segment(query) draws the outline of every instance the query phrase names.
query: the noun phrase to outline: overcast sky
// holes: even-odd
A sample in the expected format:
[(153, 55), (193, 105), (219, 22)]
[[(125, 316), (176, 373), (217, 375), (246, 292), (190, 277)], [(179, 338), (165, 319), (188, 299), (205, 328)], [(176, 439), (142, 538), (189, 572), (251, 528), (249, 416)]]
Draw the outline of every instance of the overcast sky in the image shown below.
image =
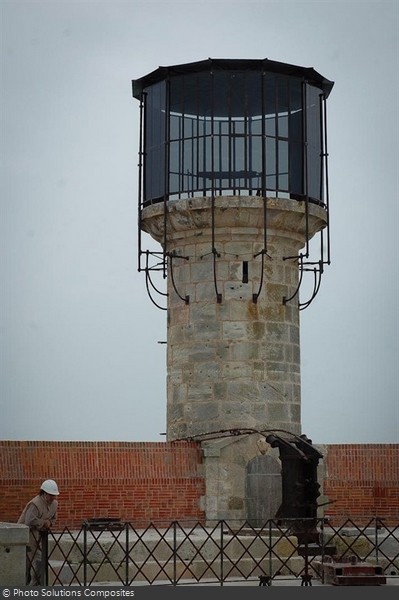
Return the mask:
[(166, 345), (166, 313), (153, 306), (146, 293), (144, 274), (138, 272), (137, 221), (137, 183), (139, 104), (131, 95), (131, 81), (160, 67), (212, 58), (264, 58), (313, 68), (335, 84), (327, 102), (332, 264), (326, 268), (319, 294), (309, 308), (301, 312), (302, 429), (316, 443), (399, 443), (398, 206), (398, 115), (399, 25), (397, 0), (361, 1), (248, 1), (81, 2), (1, 1), (1, 325), (0, 440), (165, 441), (166, 424)]

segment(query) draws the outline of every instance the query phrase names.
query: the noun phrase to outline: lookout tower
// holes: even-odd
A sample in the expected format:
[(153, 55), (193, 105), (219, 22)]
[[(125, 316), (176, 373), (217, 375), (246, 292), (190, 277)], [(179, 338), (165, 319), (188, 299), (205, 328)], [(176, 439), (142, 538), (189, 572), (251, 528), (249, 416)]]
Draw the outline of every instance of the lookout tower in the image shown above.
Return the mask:
[[(208, 59), (199, 62), (163, 67), (133, 81), (133, 95), (140, 103), (139, 197), (138, 207), (139, 271), (144, 271), (150, 298), (158, 307), (167, 311), (167, 440), (198, 438), (209, 432), (247, 428), (259, 431), (277, 429), (301, 435), (300, 311), (309, 306), (317, 293), (325, 266), (330, 263), (326, 114), (326, 101), (334, 84), (313, 69), (269, 60)], [(145, 248), (143, 231), (156, 241), (156, 250)], [(155, 282), (160, 272), (167, 283), (163, 291)]]

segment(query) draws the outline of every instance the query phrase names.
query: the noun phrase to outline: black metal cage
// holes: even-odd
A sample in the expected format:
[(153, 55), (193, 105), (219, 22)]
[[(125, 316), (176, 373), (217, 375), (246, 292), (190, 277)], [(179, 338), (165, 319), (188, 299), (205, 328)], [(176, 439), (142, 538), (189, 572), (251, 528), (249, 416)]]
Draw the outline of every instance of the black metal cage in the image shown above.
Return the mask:
[(250, 195), (288, 197), (326, 204), (326, 100), (334, 84), (312, 69), (268, 60), (207, 59), (199, 62), (161, 68), (133, 82), (133, 96), (141, 102), (140, 135), (140, 207), (161, 201), (209, 195)]

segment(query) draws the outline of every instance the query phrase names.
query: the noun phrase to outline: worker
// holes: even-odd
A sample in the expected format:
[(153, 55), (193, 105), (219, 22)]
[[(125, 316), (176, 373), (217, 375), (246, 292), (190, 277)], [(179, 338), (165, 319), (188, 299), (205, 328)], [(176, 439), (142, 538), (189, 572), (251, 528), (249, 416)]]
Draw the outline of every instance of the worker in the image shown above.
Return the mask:
[(58, 504), (57, 496), (59, 496), (59, 491), (57, 483), (52, 479), (46, 479), (41, 485), (39, 493), (27, 503), (18, 520), (18, 524), (24, 524), (28, 526), (30, 531), (29, 540), (29, 545), (27, 549), (27, 560), (26, 585), (41, 585), (42, 559), (42, 536), (44, 532), (48, 532), (52, 526), (57, 516)]

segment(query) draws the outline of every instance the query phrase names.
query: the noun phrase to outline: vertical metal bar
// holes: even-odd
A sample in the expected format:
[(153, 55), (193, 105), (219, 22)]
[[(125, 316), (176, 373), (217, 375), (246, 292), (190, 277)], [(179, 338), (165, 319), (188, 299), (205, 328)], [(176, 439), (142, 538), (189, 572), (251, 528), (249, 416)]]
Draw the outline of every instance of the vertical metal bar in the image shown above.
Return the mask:
[(224, 528), (224, 521), (220, 521), (220, 585), (223, 586), (224, 582), (224, 538), (223, 534)]
[(141, 213), (143, 205), (143, 187), (142, 189), (143, 183), (143, 129), (144, 107), (144, 93), (142, 93), (140, 100), (140, 113), (139, 136), (139, 162), (138, 167), (139, 171), (138, 182), (138, 249), (138, 271), (141, 272), (142, 239), (141, 226), (140, 228), (141, 218)]
[(269, 571), (268, 575), (270, 576), (270, 586), (273, 579), (273, 575), (272, 554), (271, 550), (272, 546), (272, 530), (273, 520), (269, 520), (269, 549), (268, 547), (269, 554)]
[(228, 88), (227, 93), (228, 111), (228, 177), (229, 175), (228, 186), (229, 190), (233, 190), (234, 185), (234, 181), (232, 177), (233, 171), (233, 163), (232, 159), (233, 149), (233, 126), (232, 115), (231, 92), (231, 77), (227, 80), (226, 78)]
[(279, 79), (276, 75), (275, 82), (276, 82), (275, 89), (275, 167), (276, 181), (275, 185), (276, 191), (276, 197), (279, 198), (279, 136)]
[(163, 202), (164, 206), (163, 219), (163, 225), (164, 229), (163, 234), (163, 278), (167, 278), (167, 251), (168, 253), (167, 244), (167, 203), (169, 194), (170, 162), (170, 80), (167, 78), (165, 85), (165, 135), (164, 158), (164, 191)]
[(307, 89), (307, 84), (303, 81), (302, 88), (302, 102), (304, 110), (303, 111), (303, 137), (304, 159), (304, 182), (305, 202), (305, 206), (306, 246), (305, 257), (307, 258), (309, 255), (309, 184), (308, 180), (309, 176), (308, 169), (308, 141), (307, 118), (307, 96), (308, 98)]
[(328, 160), (327, 137), (327, 118), (326, 97), (324, 93), (323, 98), (323, 111), (324, 133), (324, 157), (325, 179), (325, 203), (327, 214), (327, 264), (330, 264), (330, 227), (329, 204), (329, 192), (328, 169)]
[(219, 189), (218, 191), (220, 196), (222, 193), (222, 186), (223, 188), (222, 179), (222, 173), (223, 169), (222, 167), (223, 163), (222, 156), (222, 121), (218, 121), (218, 143), (219, 147), (218, 156), (219, 171), (220, 175), (219, 180)]
[(267, 166), (266, 147), (266, 113), (265, 92), (265, 88), (267, 84), (267, 78), (264, 69), (261, 74), (261, 162), (262, 166), (261, 179), (261, 189), (260, 196), (267, 196), (266, 183), (266, 170)]
[(232, 183), (233, 195), (236, 195), (236, 187), (237, 181), (235, 176), (236, 168), (236, 122), (232, 119), (231, 123), (232, 127), (231, 144), (231, 165)]
[(376, 562), (378, 565), (379, 559), (379, 553), (378, 534), (378, 517), (374, 517), (374, 521), (375, 525), (374, 530), (374, 537)]
[(188, 192), (189, 190), (188, 196), (193, 198), (194, 194), (194, 166), (195, 154), (194, 131), (194, 125), (195, 121), (194, 118), (191, 118), (191, 172), (188, 173), (188, 179), (189, 177), (188, 186)]
[(196, 171), (195, 169), (196, 177), (196, 181), (195, 188), (198, 192), (199, 188), (199, 178), (198, 174), (200, 169), (199, 164), (200, 166), (200, 159), (199, 155), (200, 149), (200, 142), (199, 144), (200, 136), (200, 114), (199, 116), (200, 109), (199, 92), (198, 75), (196, 81), (196, 95), (197, 99), (196, 130)]
[(325, 552), (325, 544), (324, 523), (324, 518), (321, 519), (320, 527), (321, 531), (320, 536), (321, 534), (322, 550), (322, 555), (321, 576), (321, 583), (324, 584), (325, 576), (323, 565), (324, 564)]
[(212, 190), (212, 198), (215, 194), (215, 150), (214, 137), (215, 133), (214, 108), (214, 75), (212, 70), (211, 72), (211, 170), (212, 178), (211, 182)]
[(203, 195), (207, 197), (207, 170), (208, 172), (207, 165), (206, 139), (207, 137), (207, 118), (206, 111), (204, 111), (203, 119), (202, 136), (203, 143), (202, 154), (202, 169), (204, 173), (203, 178)]
[(129, 522), (125, 522), (125, 585), (128, 586), (129, 584), (129, 529), (130, 527)]
[(320, 177), (319, 186), (319, 200), (323, 203), (323, 194), (324, 186), (323, 182), (324, 168), (324, 159), (323, 138), (324, 134), (323, 127), (323, 105), (322, 103), (323, 95), (321, 92), (319, 95), (319, 143), (320, 147), (319, 160), (320, 160), (319, 167), (319, 179)]
[(214, 109), (214, 75), (213, 70), (210, 71), (211, 79), (211, 168), (210, 170), (212, 179), (211, 180), (211, 234), (212, 238), (211, 241), (212, 245), (213, 265), (214, 284), (217, 302), (217, 303), (221, 303), (222, 299), (222, 295), (218, 291), (216, 272), (216, 258), (218, 255), (215, 245), (215, 160), (214, 137), (214, 116), (215, 118)]
[(217, 302), (219, 305), (222, 301), (222, 294), (218, 292), (217, 280), (216, 273), (216, 259), (218, 255), (215, 245), (215, 200), (214, 191), (212, 185), (211, 209), (212, 223), (212, 244), (213, 266), (214, 284)]
[(262, 174), (261, 178), (262, 182), (262, 187), (261, 194), (264, 199), (264, 212), (263, 216), (264, 225), (263, 240), (264, 250), (267, 254), (267, 200), (266, 177), (267, 162), (266, 149), (266, 129), (265, 120), (266, 116), (265, 111), (265, 86), (267, 83), (267, 78), (264, 70), (261, 75), (261, 108), (262, 118), (261, 120), (262, 124), (261, 128), (262, 136)]
[(288, 155), (287, 164), (288, 174), (287, 172), (288, 192), (290, 198), (291, 196), (291, 153), (290, 149), (291, 143), (290, 145), (291, 137), (291, 89), (292, 81), (289, 77), (287, 80), (287, 105), (288, 103), (287, 110), (287, 143)]
[(249, 187), (248, 166), (248, 144), (249, 140), (248, 115), (248, 107), (247, 84), (247, 77), (245, 73), (244, 78), (244, 110), (243, 121), (244, 129), (244, 150), (243, 148), (244, 156), (244, 188), (246, 191)]
[(175, 520), (173, 523), (173, 585), (176, 586), (177, 584), (177, 523)]
[(179, 129), (179, 133), (180, 137), (179, 142), (179, 167), (180, 171), (179, 176), (179, 197), (180, 199), (184, 190), (184, 179), (185, 157), (185, 107), (184, 103), (185, 95), (185, 85), (184, 87), (185, 80), (184, 76), (182, 77), (183, 83), (183, 96), (181, 106), (182, 106), (181, 121), (181, 126)]
[(183, 75), (183, 93), (182, 104), (181, 127), (181, 146), (180, 155), (181, 165), (181, 180), (179, 194), (179, 198), (181, 198), (181, 195), (184, 191), (184, 169), (185, 159), (184, 161), (185, 155), (185, 137), (186, 133), (185, 118), (184, 119), (185, 111), (184, 101), (185, 97), (185, 91), (184, 89), (185, 79)]
[[(321, 92), (319, 95), (319, 143), (320, 147), (319, 158), (320, 163), (319, 164), (319, 200), (323, 203), (324, 193), (323, 195), (324, 187), (324, 146), (323, 142), (324, 136), (323, 105), (323, 95)], [(320, 259), (319, 263), (320, 279), (323, 268), (324, 260), (324, 238), (323, 229), (321, 229), (319, 234), (320, 238)], [(327, 226), (328, 229), (328, 223)]]
[(87, 565), (88, 561), (87, 552), (87, 529), (88, 525), (85, 523), (83, 527), (83, 535), (84, 533), (83, 540), (83, 585), (87, 587)]
[(41, 531), (40, 534), (40, 549), (41, 553), (40, 570), (40, 579), (41, 585), (48, 586), (48, 531)]

